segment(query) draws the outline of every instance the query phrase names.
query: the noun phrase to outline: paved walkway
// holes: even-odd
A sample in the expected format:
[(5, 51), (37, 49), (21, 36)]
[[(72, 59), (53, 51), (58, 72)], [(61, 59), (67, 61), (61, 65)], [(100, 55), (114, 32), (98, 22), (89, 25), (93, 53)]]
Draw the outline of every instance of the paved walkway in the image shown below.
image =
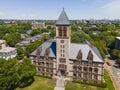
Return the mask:
[(57, 77), (56, 85), (54, 89), (55, 90), (65, 90), (65, 80), (63, 76), (59, 77)]
[(112, 81), (115, 88), (115, 90), (120, 90), (120, 86), (116, 79), (117, 78), (119, 78), (115, 75), (114, 71), (116, 70), (113, 70), (113, 66), (108, 66), (106, 63), (106, 62), (110, 60), (107, 59), (105, 63), (104, 65), (107, 70)]

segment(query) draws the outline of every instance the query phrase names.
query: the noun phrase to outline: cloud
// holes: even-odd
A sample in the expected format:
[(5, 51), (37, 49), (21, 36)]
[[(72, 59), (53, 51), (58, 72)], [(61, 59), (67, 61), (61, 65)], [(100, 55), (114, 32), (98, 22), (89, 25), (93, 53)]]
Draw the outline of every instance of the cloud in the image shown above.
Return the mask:
[(101, 8), (103, 9), (103, 10), (106, 15), (108, 15), (108, 17), (116, 19), (117, 18), (119, 18), (120, 20), (120, 0), (112, 0)]

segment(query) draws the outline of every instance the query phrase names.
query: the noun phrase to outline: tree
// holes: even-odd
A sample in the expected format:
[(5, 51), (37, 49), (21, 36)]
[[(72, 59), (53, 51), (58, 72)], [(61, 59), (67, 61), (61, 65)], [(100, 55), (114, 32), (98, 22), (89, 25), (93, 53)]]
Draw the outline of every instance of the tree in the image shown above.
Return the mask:
[(43, 41), (39, 40), (35, 42), (30, 44), (26, 47), (26, 51), (25, 52), (26, 56), (29, 56), (30, 52), (31, 53), (36, 49), (43, 43), (41, 42)]
[(118, 58), (116, 62), (118, 62), (116, 63), (120, 65), (120, 58)]
[(18, 79), (19, 83), (18, 81), (18, 86), (21, 88), (25, 87), (31, 84), (34, 80), (34, 75), (36, 74), (36, 70), (34, 65), (32, 65), (30, 59), (27, 59), (27, 58), (22, 61), (24, 62), (19, 63), (19, 65), (17, 69)]
[(107, 53), (107, 49), (104, 41), (102, 40), (98, 40), (100, 41), (94, 41), (94, 45), (97, 47), (100, 52), (102, 57), (105, 58), (105, 56)]
[(48, 40), (50, 37), (48, 34), (43, 34), (41, 40), (44, 41)]
[(30, 84), (34, 81), (34, 76), (36, 72), (35, 73), (36, 69), (35, 66), (32, 64), (31, 63), (30, 59), (24, 59), (23, 62), (19, 62), (15, 59), (11, 59), (7, 60), (0, 58), (0, 90), (13, 90), (18, 87), (24, 87)]
[(18, 33), (11, 33), (9, 34), (4, 36), (3, 39), (5, 39), (8, 45), (13, 47), (19, 42), (20, 38), (20, 34)]
[(13, 59), (11, 60), (6, 61), (6, 60), (0, 58), (0, 90), (13, 90), (17, 87), (17, 83), (18, 81), (17, 76), (16, 69), (15, 69), (17, 65), (16, 64), (17, 61)]
[(120, 58), (120, 51), (116, 49), (115, 48), (112, 52), (112, 54), (118, 58)]
[(56, 31), (55, 30), (51, 30), (50, 36), (53, 37), (55, 37), (56, 33)]
[(19, 46), (18, 48), (17, 46), (17, 59), (19, 60), (24, 58), (24, 52), (25, 52), (23, 48)]
[(41, 34), (41, 30), (39, 29), (35, 29), (35, 31), (34, 29), (30, 35), (33, 36), (40, 34)]

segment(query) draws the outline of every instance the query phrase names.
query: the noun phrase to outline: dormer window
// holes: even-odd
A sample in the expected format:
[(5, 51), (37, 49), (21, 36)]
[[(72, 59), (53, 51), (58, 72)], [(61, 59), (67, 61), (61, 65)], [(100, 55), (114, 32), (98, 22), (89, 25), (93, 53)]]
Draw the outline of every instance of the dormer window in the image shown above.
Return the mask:
[(80, 49), (77, 56), (78, 59), (82, 59), (82, 51)]
[(88, 58), (88, 64), (91, 65), (92, 65), (93, 61), (93, 55), (91, 51), (89, 51), (88, 56), (87, 60)]
[(46, 59), (48, 59), (50, 51), (50, 50), (51, 49), (47, 48), (46, 47), (45, 54)]

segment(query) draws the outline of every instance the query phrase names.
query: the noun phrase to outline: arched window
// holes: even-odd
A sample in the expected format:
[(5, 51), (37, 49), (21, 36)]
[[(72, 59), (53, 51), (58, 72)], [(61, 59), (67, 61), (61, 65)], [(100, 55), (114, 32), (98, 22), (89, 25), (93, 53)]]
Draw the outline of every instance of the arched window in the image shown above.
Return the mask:
[(94, 72), (97, 73), (98, 73), (98, 68), (94, 68)]
[(92, 72), (92, 68), (90, 66), (89, 71), (90, 72)]
[(62, 36), (62, 27), (60, 25), (58, 28), (59, 36)]
[(91, 66), (93, 63), (93, 55), (91, 51), (91, 49), (88, 54), (87, 60), (88, 58), (88, 64)]
[(61, 38), (61, 35), (63, 37), (67, 36), (67, 27), (65, 26), (59, 26), (58, 29), (58, 34)]
[(67, 36), (67, 27), (65, 25), (63, 28), (63, 33), (64, 35), (62, 36)]
[(81, 65), (80, 67), (79, 65), (78, 70), (81, 71), (82, 69)]
[(59, 36), (62, 36), (62, 30), (59, 30)]

